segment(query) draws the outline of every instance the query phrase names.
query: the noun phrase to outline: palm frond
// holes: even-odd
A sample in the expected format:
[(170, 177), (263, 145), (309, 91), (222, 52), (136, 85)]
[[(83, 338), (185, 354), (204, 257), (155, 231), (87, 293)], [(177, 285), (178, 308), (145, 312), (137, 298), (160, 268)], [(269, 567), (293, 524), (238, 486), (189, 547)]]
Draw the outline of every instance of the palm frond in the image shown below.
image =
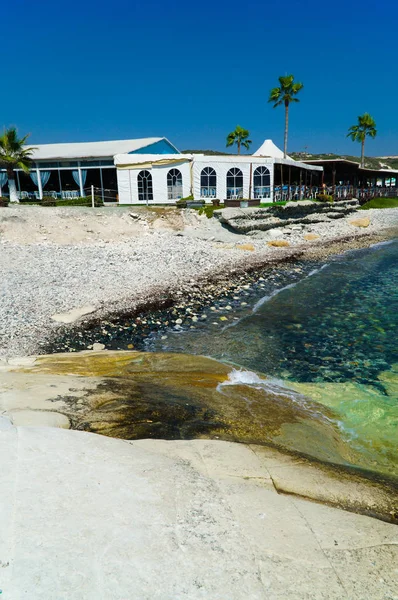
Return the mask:
[(357, 117), (358, 124), (351, 126), (348, 130), (347, 137), (351, 138), (352, 141), (356, 141), (361, 142), (365, 140), (367, 136), (374, 138), (376, 137), (377, 133), (375, 120), (371, 116), (369, 113), (365, 113)]
[(300, 82), (294, 82), (294, 75), (288, 75), (284, 76), (280, 76), (278, 79), (281, 86), (271, 89), (268, 102), (274, 102), (274, 108), (283, 104), (283, 105), (288, 106), (292, 102), (299, 102), (298, 98), (294, 98), (300, 91), (305, 86)]
[(243, 128), (239, 125), (237, 125), (234, 131), (230, 132), (227, 136), (226, 141), (226, 145), (227, 147), (231, 146), (235, 143), (239, 145), (240, 144), (247, 148), (249, 147), (245, 144), (250, 144), (252, 140), (247, 140), (250, 134), (249, 130)]
[(28, 134), (21, 138), (19, 138), (15, 127), (6, 128), (0, 138), (0, 164), (8, 169), (20, 168), (26, 172), (29, 172), (29, 167), (31, 163), (33, 153), (36, 148), (32, 147), (28, 148), (24, 147), (29, 136)]

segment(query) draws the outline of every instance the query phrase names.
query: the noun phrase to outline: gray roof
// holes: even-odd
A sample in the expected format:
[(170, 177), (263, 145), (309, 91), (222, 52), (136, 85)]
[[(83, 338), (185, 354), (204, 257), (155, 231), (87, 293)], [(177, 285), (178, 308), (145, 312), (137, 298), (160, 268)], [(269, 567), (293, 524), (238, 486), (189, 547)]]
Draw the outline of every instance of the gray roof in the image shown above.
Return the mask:
[(165, 139), (161, 137), (153, 137), (149, 138), (109, 141), (87, 142), (49, 144), (35, 145), (29, 146), (35, 148), (32, 158), (35, 160), (54, 159), (100, 158), (98, 157), (112, 157), (117, 154), (128, 153), (135, 151)]

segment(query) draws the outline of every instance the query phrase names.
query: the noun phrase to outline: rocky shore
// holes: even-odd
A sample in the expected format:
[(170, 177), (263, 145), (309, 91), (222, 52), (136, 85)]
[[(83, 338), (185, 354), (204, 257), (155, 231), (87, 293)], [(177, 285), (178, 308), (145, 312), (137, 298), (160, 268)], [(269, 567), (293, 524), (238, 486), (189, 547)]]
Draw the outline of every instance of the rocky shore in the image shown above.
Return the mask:
[(116, 314), (141, 316), (149, 311), (178, 305), (185, 298), (196, 303), (211, 302), (220, 295), (242, 291), (248, 272), (264, 279), (295, 261), (306, 262), (317, 261), (352, 248), (364, 247), (393, 235), (398, 223), (398, 209), (366, 211), (367, 227), (352, 225), (352, 214), (329, 222), (313, 223), (278, 235), (284, 246), (276, 247), (259, 236), (238, 234), (222, 227), (216, 219), (208, 219), (195, 211), (179, 212), (173, 209), (156, 211), (115, 209), (48, 209), (38, 207), (18, 207), (3, 210), (0, 216), (0, 236), (1, 250), (0, 273), (2, 288), (0, 303), (0, 356), (4, 358), (45, 352), (49, 342), (62, 334), (61, 328), (83, 317), (86, 324), (95, 324)]
[[(250, 309), (256, 298), (307, 274), (329, 256), (376, 243), (397, 235), (398, 209), (368, 212), (309, 224), (286, 224), (277, 231), (256, 229), (241, 235), (193, 211), (129, 209), (51, 209), (19, 207), (0, 210), (0, 481), (4, 500), (0, 513), (2, 590), (6, 599), (32, 594), (45, 600), (77, 595), (82, 598), (226, 598), (258, 598), (378, 600), (395, 597), (397, 553), (397, 490), (394, 478), (370, 472), (340, 435), (328, 411), (321, 420), (312, 400), (295, 402), (294, 393), (268, 386), (266, 398), (256, 384), (233, 384), (233, 367), (204, 357), (136, 352), (156, 330), (204, 326), (209, 320), (222, 325)], [(129, 352), (111, 352), (129, 339)], [(221, 386), (228, 385), (228, 403)], [(253, 405), (260, 416), (253, 420)], [(45, 352), (66, 351), (43, 356)]]

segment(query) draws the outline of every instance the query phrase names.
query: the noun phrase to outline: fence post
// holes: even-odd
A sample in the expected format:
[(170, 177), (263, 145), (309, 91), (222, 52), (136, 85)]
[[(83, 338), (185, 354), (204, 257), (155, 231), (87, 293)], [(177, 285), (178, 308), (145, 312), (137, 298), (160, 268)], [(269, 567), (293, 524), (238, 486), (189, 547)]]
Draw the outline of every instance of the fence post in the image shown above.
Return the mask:
[(91, 185), (91, 194), (92, 204), (92, 208), (96, 207), (95, 206), (94, 193), (94, 185)]

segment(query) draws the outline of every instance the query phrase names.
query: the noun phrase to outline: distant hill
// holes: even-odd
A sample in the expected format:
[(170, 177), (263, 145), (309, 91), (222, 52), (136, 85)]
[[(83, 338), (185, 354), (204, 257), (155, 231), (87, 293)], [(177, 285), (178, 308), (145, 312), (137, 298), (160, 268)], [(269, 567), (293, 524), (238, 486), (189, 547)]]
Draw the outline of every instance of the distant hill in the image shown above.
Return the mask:
[[(356, 156), (346, 155), (339, 155), (331, 153), (319, 154), (314, 154), (302, 152), (296, 152), (289, 155), (296, 160), (300, 160), (335, 159), (346, 159), (358, 163), (360, 162), (360, 158)], [(365, 167), (373, 169), (398, 169), (398, 156), (394, 156), (390, 157), (365, 157)]]

